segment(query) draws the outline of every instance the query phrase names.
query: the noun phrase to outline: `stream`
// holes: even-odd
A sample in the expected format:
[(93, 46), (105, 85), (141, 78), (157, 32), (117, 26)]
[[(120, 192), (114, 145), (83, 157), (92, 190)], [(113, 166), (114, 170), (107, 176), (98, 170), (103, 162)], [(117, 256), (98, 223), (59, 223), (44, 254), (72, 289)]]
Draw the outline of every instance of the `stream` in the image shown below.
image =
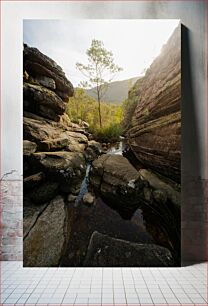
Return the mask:
[[(89, 174), (91, 166), (91, 163), (88, 163), (86, 169), (86, 173), (81, 185), (79, 194), (78, 195), (75, 201), (75, 207), (78, 207), (80, 203), (81, 202), (83, 197), (88, 191)], [(125, 146), (124, 142), (122, 141), (121, 141), (114, 144), (108, 149), (106, 153), (108, 154), (117, 155), (123, 155), (123, 150)]]
[[(147, 231), (144, 222), (141, 209), (137, 209), (131, 219), (132, 220), (124, 220), (118, 212), (107, 204), (98, 196), (96, 197), (94, 205), (90, 206), (90, 207), (83, 204), (82, 199), (84, 195), (88, 192), (88, 183), (91, 164), (89, 163), (86, 169), (86, 174), (81, 185), (80, 191), (74, 203), (69, 206), (69, 215), (72, 221), (71, 224), (71, 237), (67, 247), (67, 250), (62, 261), (62, 266), (82, 266), (85, 256), (90, 238), (93, 232), (97, 231), (103, 234), (106, 234), (112, 237), (139, 243), (153, 243), (153, 239)], [(122, 141), (110, 147), (107, 152), (109, 154), (122, 154), (125, 145)]]

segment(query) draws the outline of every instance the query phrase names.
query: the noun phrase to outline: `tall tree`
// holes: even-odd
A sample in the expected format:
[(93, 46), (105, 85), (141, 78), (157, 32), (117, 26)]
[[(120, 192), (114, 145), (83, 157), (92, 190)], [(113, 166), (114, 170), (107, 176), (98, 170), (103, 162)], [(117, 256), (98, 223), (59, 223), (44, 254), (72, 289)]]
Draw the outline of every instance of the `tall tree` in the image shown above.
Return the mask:
[(95, 88), (95, 92), (97, 97), (98, 105), (98, 109), (100, 128), (102, 127), (101, 106), (101, 102), (107, 90), (110, 83), (118, 72), (122, 71), (122, 68), (115, 64), (112, 52), (105, 49), (102, 41), (93, 39), (91, 45), (89, 49), (87, 49), (86, 54), (88, 58), (88, 63), (87, 65), (80, 63), (76, 64), (77, 69), (82, 72), (82, 73), (88, 80), (84, 82), (81, 82), (81, 86), (85, 88)]

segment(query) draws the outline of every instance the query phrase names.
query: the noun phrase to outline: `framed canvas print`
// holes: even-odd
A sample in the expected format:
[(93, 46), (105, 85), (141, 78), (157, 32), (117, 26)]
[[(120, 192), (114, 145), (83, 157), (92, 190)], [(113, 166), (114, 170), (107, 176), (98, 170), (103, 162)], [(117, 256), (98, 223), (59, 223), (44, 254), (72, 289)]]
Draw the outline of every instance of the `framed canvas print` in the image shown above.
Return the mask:
[(23, 185), (24, 225), (23, 260), (25, 267), (164, 267), (180, 266), (181, 221), (181, 25), (178, 19), (149, 19), (127, 20), (104, 19), (38, 20), (28, 19), (23, 22), (24, 39), (23, 50), (23, 153), (24, 181)]

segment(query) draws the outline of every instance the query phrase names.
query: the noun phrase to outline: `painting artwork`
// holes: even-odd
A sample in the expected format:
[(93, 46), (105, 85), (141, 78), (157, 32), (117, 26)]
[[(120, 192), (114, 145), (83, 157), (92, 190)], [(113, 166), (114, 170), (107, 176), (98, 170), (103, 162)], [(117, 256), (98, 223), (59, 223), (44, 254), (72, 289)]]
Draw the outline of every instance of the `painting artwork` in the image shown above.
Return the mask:
[(36, 20), (23, 20), (23, 227), (24, 231), (23, 246), (23, 263), (25, 267), (173, 267), (181, 265), (181, 92), (181, 20), (171, 19), (108, 19)]

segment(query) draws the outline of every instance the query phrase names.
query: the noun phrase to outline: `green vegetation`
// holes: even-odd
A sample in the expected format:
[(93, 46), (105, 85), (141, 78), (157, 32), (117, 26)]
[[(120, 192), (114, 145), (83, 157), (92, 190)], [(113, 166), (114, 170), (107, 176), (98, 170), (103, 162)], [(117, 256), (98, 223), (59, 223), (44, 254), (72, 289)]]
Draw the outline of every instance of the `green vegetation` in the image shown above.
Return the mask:
[(130, 90), (128, 95), (128, 99), (125, 100), (122, 105), (124, 115), (121, 123), (123, 131), (125, 132), (132, 127), (132, 120), (134, 120), (134, 114), (138, 101), (138, 97), (141, 83), (142, 83), (143, 78), (139, 78), (134, 85)]
[(106, 127), (100, 128), (94, 131), (93, 132), (96, 140), (100, 141), (101, 142), (106, 143), (111, 142), (111, 143), (119, 141), (119, 137), (122, 133), (122, 129), (120, 124), (118, 123), (112, 123), (112, 124)]
[(99, 114), (97, 106), (97, 102), (94, 98), (90, 97), (86, 94), (85, 90), (81, 88), (77, 88), (73, 97), (69, 98), (67, 109), (67, 113), (72, 122), (78, 123), (80, 119), (87, 122), (89, 125), (89, 131), (94, 135), (95, 139), (101, 142), (116, 142), (119, 138), (122, 133), (121, 126), (121, 122), (123, 118), (123, 111), (122, 106), (116, 105), (115, 104), (102, 102), (101, 104), (102, 122), (102, 126), (100, 129)]
[(88, 59), (88, 64), (86, 65), (81, 63), (77, 63), (76, 66), (79, 71), (81, 71), (84, 76), (88, 78), (86, 82), (81, 82), (82, 87), (87, 88), (95, 88), (96, 97), (98, 102), (98, 114), (100, 129), (104, 126), (102, 109), (101, 102), (103, 99), (107, 89), (115, 74), (122, 70), (122, 68), (116, 65), (115, 65), (113, 56), (112, 52), (105, 49), (102, 41), (97, 40), (93, 39), (90, 48), (86, 52)]

